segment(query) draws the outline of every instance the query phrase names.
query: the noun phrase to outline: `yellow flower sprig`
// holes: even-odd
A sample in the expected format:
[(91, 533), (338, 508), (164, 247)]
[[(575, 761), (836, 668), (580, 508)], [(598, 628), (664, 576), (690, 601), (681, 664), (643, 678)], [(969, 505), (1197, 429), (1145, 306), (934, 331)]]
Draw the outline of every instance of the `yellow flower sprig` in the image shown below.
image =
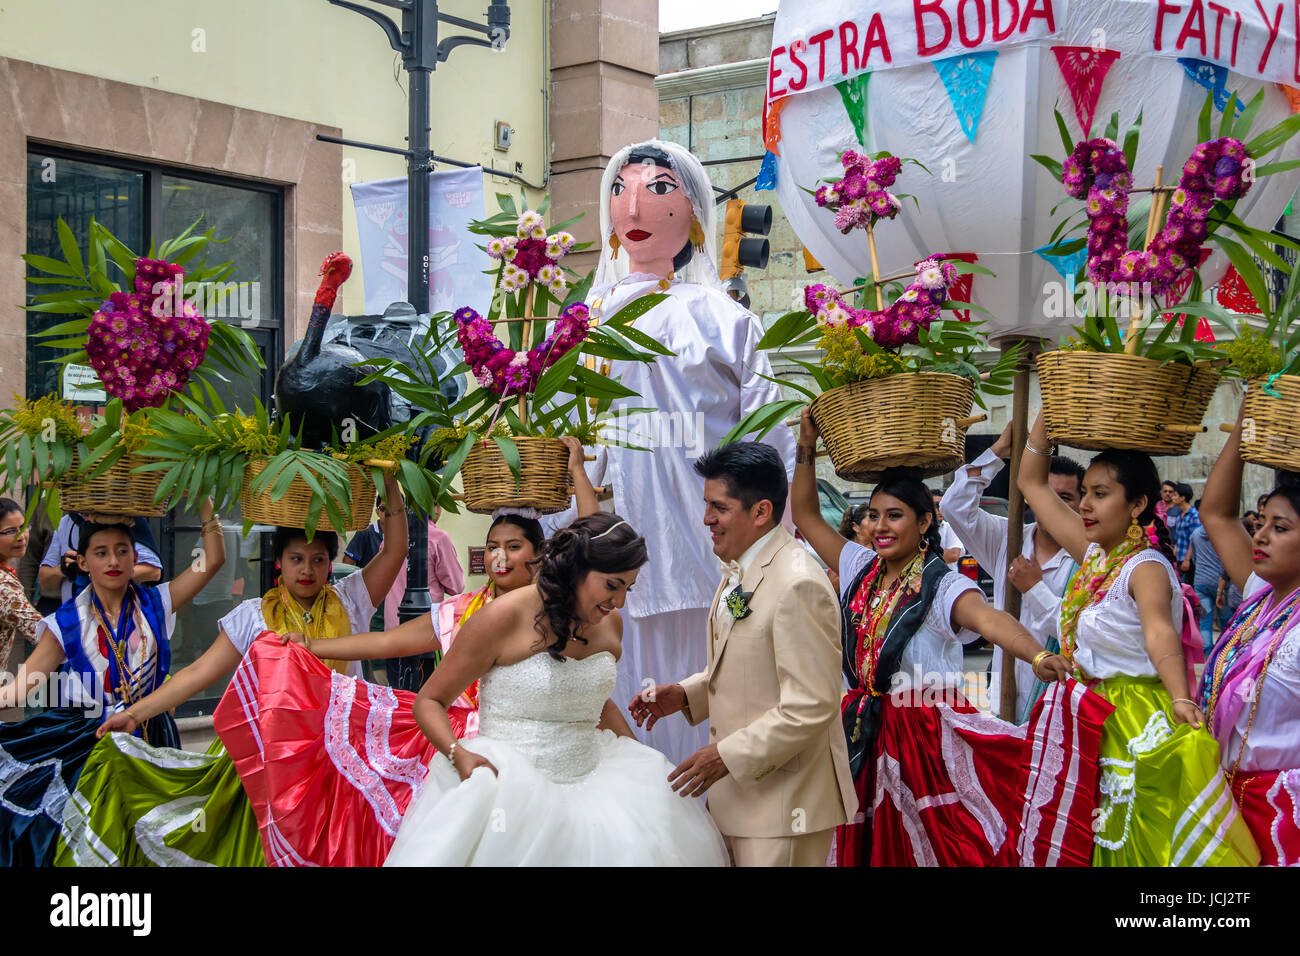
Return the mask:
[(847, 325), (837, 326), (821, 326), (822, 335), (817, 346), (826, 352), (820, 363), (822, 367), (842, 377), (845, 384), (884, 377), (898, 370), (885, 356), (863, 352), (854, 328)]
[(54, 441), (74, 445), (88, 430), (79, 418), (72, 406), (62, 401), (52, 394), (32, 400), (24, 400), (15, 393), (15, 407), (11, 414), (13, 425), (20, 432), (34, 439), (40, 438), (48, 441), (51, 436), (50, 431), (52, 425)]

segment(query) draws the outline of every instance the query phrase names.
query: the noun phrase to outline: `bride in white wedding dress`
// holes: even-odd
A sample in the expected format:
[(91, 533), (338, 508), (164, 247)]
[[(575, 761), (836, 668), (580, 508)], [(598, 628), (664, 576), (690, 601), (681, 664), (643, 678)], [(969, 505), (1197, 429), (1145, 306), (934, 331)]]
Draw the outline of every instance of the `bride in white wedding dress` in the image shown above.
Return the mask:
[[(500, 597), (472, 617), (416, 699), (413, 712), (422, 730), (439, 752), (431, 761), (423, 790), (407, 809), (385, 865), (414, 866), (495, 865), (728, 865), (728, 856), (722, 838), (700, 801), (676, 795), (666, 781), (672, 767), (660, 753), (637, 742), (610, 696), (614, 686), (623, 630), (619, 609), (647, 558), (644, 540), (618, 515), (594, 514), (556, 532), (546, 544), (535, 583)], [(455, 741), (446, 710), (474, 680), (480, 680), (480, 732), (473, 740)]]

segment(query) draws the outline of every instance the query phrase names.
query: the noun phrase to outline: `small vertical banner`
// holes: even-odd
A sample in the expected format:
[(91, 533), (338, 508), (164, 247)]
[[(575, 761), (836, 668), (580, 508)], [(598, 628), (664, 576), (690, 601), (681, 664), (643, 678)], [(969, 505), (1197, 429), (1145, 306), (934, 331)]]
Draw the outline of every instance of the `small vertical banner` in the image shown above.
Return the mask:
[(846, 112), (853, 126), (860, 145), (867, 149), (865, 134), (867, 90), (871, 73), (863, 73), (835, 84), (836, 88), (839, 92)]
[(1276, 86), (1283, 94), (1286, 98), (1290, 107), (1292, 114), (1300, 112), (1300, 89), (1286, 85), (1278, 82)]
[[(951, 302), (972, 302), (974, 273), (967, 273), (959, 276), (957, 282), (950, 290), (948, 298)], [(978, 254), (973, 253), (947, 253), (935, 255), (933, 258), (952, 261), (959, 261), (972, 264), (978, 261)], [(957, 309), (952, 311), (960, 321), (967, 322), (971, 321), (971, 309)], [(918, 267), (919, 261), (913, 265)]]
[(770, 151), (766, 151), (755, 184), (756, 191), (775, 190), (777, 183), (776, 156)]
[(765, 99), (762, 123), (765, 149), (769, 153), (780, 155), (779, 145), (781, 137), (780, 114), (789, 98), (784, 97), (773, 103), (769, 102)]
[(1063, 278), (1072, 283), (1086, 263), (1088, 255), (1086, 245), (1072, 253), (1066, 254), (1054, 254), (1046, 251), (1053, 246), (1049, 245), (1033, 250), (1037, 255), (1055, 268)]
[(947, 90), (961, 127), (971, 142), (975, 139), (989, 83), (998, 51), (986, 51), (955, 56), (932, 62)]
[(1226, 274), (1217, 287), (1216, 297), (1219, 304), (1237, 313), (1244, 314), (1261, 314), (1261, 310), (1240, 274), (1234, 266), (1230, 266)]
[(1096, 50), (1090, 46), (1052, 46), (1061, 73), (1072, 99), (1076, 116), (1085, 138), (1089, 138), (1103, 81), (1111, 66), (1120, 56), (1120, 52), (1106, 49)]
[[(1228, 72), (1225, 67), (1195, 58), (1179, 57), (1178, 61), (1184, 68), (1189, 78), (1212, 93), (1214, 105), (1221, 113), (1226, 110), (1230, 95), (1226, 85)], [(1234, 116), (1239, 114), (1243, 105), (1238, 97)]]

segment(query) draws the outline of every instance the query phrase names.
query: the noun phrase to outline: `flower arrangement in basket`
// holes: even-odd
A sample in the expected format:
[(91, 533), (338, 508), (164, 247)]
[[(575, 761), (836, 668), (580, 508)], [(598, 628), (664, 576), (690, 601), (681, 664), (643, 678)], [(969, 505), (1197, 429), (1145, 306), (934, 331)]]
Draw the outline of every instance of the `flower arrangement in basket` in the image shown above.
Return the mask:
[(370, 523), (377, 488), (386, 500), (383, 473), (392, 473), (405, 496), (430, 513), (436, 501), (437, 477), (426, 468), (429, 453), (418, 454), (413, 450), (414, 438), (406, 422), (365, 438), (337, 435), (325, 451), (304, 448), (287, 417), (274, 422), (259, 401), (250, 416), (237, 408), (228, 412), (218, 401), (213, 412), (187, 401), (185, 413), (156, 408), (150, 416), (156, 428), (141, 453), (156, 460), (145, 467), (162, 494), (177, 489), (212, 497), (218, 510), (240, 503), (246, 535), (254, 523), (303, 528), (310, 538), (322, 523), (340, 533), (360, 530)]
[[(546, 202), (536, 211), (516, 207), (511, 196), (497, 196), (503, 210), (491, 219), (471, 224), (471, 232), (490, 237), (484, 251), (502, 264), (496, 270), (496, 290), (487, 316), (466, 306), (434, 323), (427, 340), (410, 362), (376, 362), (379, 371), (368, 380), (379, 380), (422, 411), (411, 424), (428, 432), (428, 449), (444, 466), (437, 496), (443, 506), (456, 512), (458, 499), (471, 511), (484, 514), (504, 505), (527, 505), (549, 514), (569, 505), (568, 451), (558, 436), (574, 435), (584, 444), (620, 441), (602, 436), (612, 401), (637, 394), (594, 371), (594, 357), (643, 362), (671, 352), (630, 325), (633, 320), (663, 300), (663, 295), (644, 296), (595, 327), (583, 299), (592, 278), (579, 280), (559, 262), (568, 252), (587, 248), (562, 230), (572, 223), (545, 229)], [(454, 339), (466, 360), (449, 374), (471, 373), (476, 387), (451, 405), (438, 387), (438, 375), (424, 356), (433, 356)], [(465, 494), (452, 495), (451, 483), (460, 474)]]
[[(803, 307), (778, 319), (761, 338), (758, 348), (778, 351), (816, 346), (822, 353), (816, 362), (788, 356), (812, 376), (816, 389), (782, 380), (806, 398), (772, 403), (749, 414), (723, 440), (730, 441), (751, 433), (763, 434), (809, 401), (837, 474), (849, 480), (872, 480), (890, 466), (911, 466), (931, 476), (952, 470), (964, 461), (964, 430), (983, 416), (970, 416), (974, 402), (983, 406), (982, 394), (1009, 393), (1020, 351), (1010, 350), (994, 363), (982, 363), (979, 356), (989, 348), (978, 323), (941, 319), (944, 309), (980, 309), (968, 303), (949, 300), (949, 293), (963, 274), (991, 272), (972, 263), (935, 257), (920, 262), (913, 272), (880, 278), (873, 229), (879, 218), (893, 218), (902, 204), (888, 190), (904, 162), (885, 153), (873, 159), (848, 150), (841, 158), (845, 177), (816, 190), (817, 202), (836, 214), (836, 225), (847, 233), (859, 228), (867, 232), (874, 278), (844, 293), (823, 284), (808, 285), (803, 291)], [(867, 297), (874, 298), (876, 309), (865, 308)]]
[[(1273, 245), (1295, 244), (1244, 224), (1233, 208), (1260, 177), (1298, 167), (1298, 160), (1260, 166), (1258, 159), (1287, 141), (1300, 126), (1295, 116), (1252, 138), (1247, 138), (1264, 96), (1262, 89), (1244, 109), (1238, 110), (1235, 95), (1229, 101), (1216, 138), (1212, 138), (1212, 98), (1207, 98), (1198, 122), (1198, 144), (1182, 168), (1177, 186), (1164, 186), (1162, 167), (1150, 189), (1134, 189), (1131, 172), (1139, 147), (1141, 115), (1120, 141), (1118, 113), (1112, 116), (1103, 137), (1073, 143), (1059, 110), (1056, 117), (1066, 155), (1064, 162), (1043, 156), (1032, 157), (1063, 183), (1069, 196), (1083, 203), (1059, 222), (1044, 253), (1063, 256), (1087, 248), (1086, 280), (1075, 287), (1076, 306), (1085, 314), (1075, 339), (1037, 357), (1048, 434), (1052, 440), (1087, 449), (1119, 447), (1159, 454), (1186, 454), (1220, 379), (1218, 367), (1229, 364), (1203, 319), (1212, 319), (1231, 330), (1234, 323), (1224, 308), (1202, 302), (1201, 266), (1211, 242), (1221, 248), (1259, 302), (1269, 301), (1257, 258), (1290, 272)], [(1141, 248), (1129, 248), (1132, 234), (1145, 236)], [(1131, 195), (1148, 194), (1131, 206)]]
[(92, 218), (89, 226), (87, 251), (84, 257), (70, 228), (61, 218), (56, 225), (64, 260), (35, 255), (23, 256), (28, 265), (46, 275), (28, 278), (31, 283), (62, 287), (35, 297), (29, 311), (77, 316), (40, 333), (42, 345), (63, 352), (51, 362), (89, 365), (109, 398), (101, 413), (81, 417), (73, 406), (50, 395), (0, 412), (0, 441), (7, 447), (0, 464), (3, 485), (15, 489), (34, 482), (37, 490), (29, 496), (29, 515), (42, 503), (53, 519), (60, 509), (146, 516), (165, 514), (171, 492), (141, 472), (149, 463), (145, 448), (158, 433), (150, 414), (167, 405), (202, 408), (215, 397), (212, 383), (264, 366), (252, 339), (239, 328), (205, 320), (195, 302), (209, 284), (225, 280), (234, 268), (228, 263), (210, 266), (199, 260), (187, 275), (184, 269), (213, 242), (212, 231), (195, 233), (198, 223), (140, 258)]
[(1300, 435), (1295, 427), (1300, 418), (1300, 329), (1295, 327), (1300, 314), (1300, 278), (1292, 266), (1283, 296), (1270, 307), (1268, 299), (1255, 299), (1264, 308), (1263, 329), (1259, 331), (1243, 317), (1239, 324), (1236, 338), (1221, 347), (1230, 364), (1224, 371), (1238, 375), (1247, 382), (1242, 424), (1242, 459), (1271, 468), (1300, 471)]

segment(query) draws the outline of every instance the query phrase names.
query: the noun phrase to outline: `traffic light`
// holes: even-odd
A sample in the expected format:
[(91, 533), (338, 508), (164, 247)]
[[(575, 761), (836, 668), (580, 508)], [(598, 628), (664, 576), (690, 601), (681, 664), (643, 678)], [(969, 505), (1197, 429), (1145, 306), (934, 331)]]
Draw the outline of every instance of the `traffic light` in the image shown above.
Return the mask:
[(749, 307), (750, 301), (747, 283), (743, 276), (744, 267), (764, 269), (768, 263), (770, 248), (767, 238), (751, 237), (750, 232), (764, 237), (771, 231), (772, 211), (769, 205), (747, 204), (737, 198), (727, 201), (720, 275), (725, 291), (744, 306)]

